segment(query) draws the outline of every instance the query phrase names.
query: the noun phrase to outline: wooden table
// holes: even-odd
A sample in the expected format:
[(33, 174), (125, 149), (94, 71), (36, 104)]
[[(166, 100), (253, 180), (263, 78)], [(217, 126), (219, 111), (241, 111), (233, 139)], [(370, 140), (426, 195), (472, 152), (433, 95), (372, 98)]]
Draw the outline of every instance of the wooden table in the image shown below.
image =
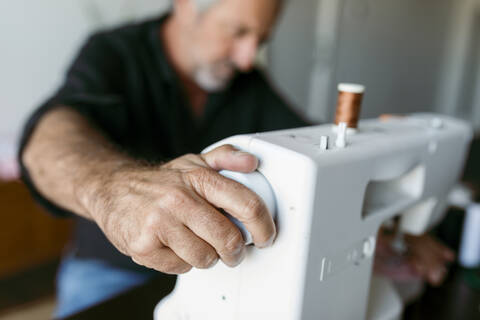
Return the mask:
[(0, 280), (15, 276), (23, 271), (30, 270), (51, 261), (59, 259), (70, 237), (73, 224), (67, 219), (58, 219), (47, 213), (34, 202), (24, 184), (18, 181), (0, 182), (0, 211), (1, 215), (0, 230)]

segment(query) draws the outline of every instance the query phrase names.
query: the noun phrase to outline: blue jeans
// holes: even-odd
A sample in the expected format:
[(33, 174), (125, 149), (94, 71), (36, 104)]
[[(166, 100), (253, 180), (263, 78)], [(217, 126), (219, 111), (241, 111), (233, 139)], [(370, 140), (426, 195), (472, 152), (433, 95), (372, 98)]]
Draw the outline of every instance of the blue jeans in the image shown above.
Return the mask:
[(77, 258), (72, 255), (67, 255), (60, 265), (57, 277), (57, 305), (54, 317), (59, 318), (67, 317), (115, 296), (129, 289), (143, 284), (153, 277), (154, 273), (137, 272), (113, 267), (101, 261), (92, 259), (83, 259)]

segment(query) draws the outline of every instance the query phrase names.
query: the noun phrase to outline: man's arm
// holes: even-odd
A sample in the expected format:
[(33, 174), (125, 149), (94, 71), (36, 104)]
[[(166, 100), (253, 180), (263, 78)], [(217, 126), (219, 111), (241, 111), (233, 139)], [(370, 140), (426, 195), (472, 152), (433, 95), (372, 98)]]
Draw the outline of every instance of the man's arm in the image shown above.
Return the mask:
[(51, 201), (70, 211), (78, 214), (90, 220), (94, 220), (91, 212), (87, 209), (88, 205), (87, 201), (92, 198), (89, 194), (100, 187), (102, 176), (110, 175), (121, 166), (127, 165), (132, 162), (125, 156), (116, 151), (103, 135), (97, 130), (82, 116), (75, 111), (66, 107), (58, 107), (47, 113), (42, 117), (24, 150), (22, 157), (23, 162), (28, 169), (37, 189)]
[(141, 164), (121, 153), (93, 126), (84, 117), (68, 107), (59, 107), (51, 110), (40, 119), (23, 152), (22, 159), (37, 189), (49, 200), (71, 211), (96, 222), (112, 243), (123, 253), (131, 257), (135, 262), (166, 273), (184, 273), (192, 267), (207, 268), (215, 264), (219, 256), (228, 266), (236, 266), (242, 259), (246, 250), (240, 231), (216, 208), (222, 208), (241, 221), (251, 233), (256, 246), (263, 247), (272, 244), (275, 234), (275, 225), (262, 200), (254, 193), (242, 185), (217, 174), (219, 170), (230, 170), (248, 173), (256, 169), (257, 159), (252, 155), (237, 151), (231, 146), (223, 146), (203, 155), (186, 155), (161, 165), (151, 166)]

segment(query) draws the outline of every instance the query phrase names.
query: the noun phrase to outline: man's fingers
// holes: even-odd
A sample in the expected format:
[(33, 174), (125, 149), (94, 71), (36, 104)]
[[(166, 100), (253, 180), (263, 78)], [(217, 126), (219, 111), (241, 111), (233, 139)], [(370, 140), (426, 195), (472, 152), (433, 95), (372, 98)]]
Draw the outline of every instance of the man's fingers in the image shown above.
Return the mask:
[(241, 222), (250, 233), (256, 246), (261, 248), (266, 247), (271, 245), (276, 234), (275, 226), (272, 217), (263, 201), (259, 196), (249, 189), (241, 184), (225, 177), (214, 171), (203, 168), (194, 172), (189, 176), (192, 186), (196, 192), (214, 206), (223, 209)]
[(193, 232), (183, 225), (179, 225), (169, 231), (159, 236), (164, 244), (174, 251), (177, 256), (190, 265), (196, 268), (203, 269), (209, 268), (216, 264), (218, 257), (216, 251), (208, 243), (196, 236)]
[(223, 170), (227, 170), (248, 173), (253, 171), (257, 169), (258, 163), (258, 159), (254, 155), (238, 150), (231, 145), (223, 145), (207, 153), (200, 155), (200, 156), (207, 164), (211, 168), (217, 171)]
[(237, 266), (243, 260), (245, 253), (245, 243), (242, 235), (238, 228), (226, 217), (207, 202), (198, 196), (196, 198), (196, 209), (191, 211), (185, 215), (184, 220), (185, 225), (194, 233), (212, 246), (225, 264), (231, 267)]
[(444, 258), (448, 261), (451, 262), (455, 261), (455, 256), (456, 258), (455, 252), (449, 248), (446, 247), (442, 249), (442, 253)]
[(405, 118), (405, 116), (404, 115), (394, 114), (382, 114), (379, 116), (379, 120), (384, 122), (393, 119), (398, 119)]
[(406, 238), (412, 248), (413, 251), (418, 252), (419, 256), (421, 254), (435, 255), (438, 260), (444, 260), (444, 262), (452, 262), (455, 258), (455, 253), (449, 248), (440, 241), (433, 237), (427, 234), (420, 236), (415, 236), (407, 235)]
[(427, 238), (428, 244), (431, 249), (431, 250), (435, 250), (439, 256), (446, 260), (450, 262), (454, 260), (455, 259), (455, 255), (453, 251), (437, 239), (431, 236), (427, 235), (424, 236)]
[(426, 238), (421, 239), (419, 238), (412, 243), (411, 252), (411, 258), (415, 267), (419, 273), (427, 279), (430, 284), (435, 285), (439, 285), (444, 279), (447, 273), (447, 270), (445, 266), (445, 261), (441, 255), (437, 251), (432, 249)]
[(180, 274), (185, 273), (191, 270), (192, 266), (177, 256), (170, 248), (166, 247), (160, 247), (147, 255), (137, 258), (132, 257), (132, 260), (136, 263), (161, 272), (169, 274)]

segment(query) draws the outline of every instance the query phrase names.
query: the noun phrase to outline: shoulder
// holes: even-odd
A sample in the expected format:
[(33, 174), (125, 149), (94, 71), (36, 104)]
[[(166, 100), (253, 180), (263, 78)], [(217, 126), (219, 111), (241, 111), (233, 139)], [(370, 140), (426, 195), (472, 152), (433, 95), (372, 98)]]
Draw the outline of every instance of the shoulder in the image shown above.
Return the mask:
[(155, 30), (158, 30), (158, 28), (161, 23), (162, 18), (156, 18), (139, 22), (129, 23), (112, 28), (104, 29), (97, 31), (89, 36), (86, 42), (86, 46), (90, 45), (97, 46), (108, 47), (117, 49), (124, 48), (137, 48), (140, 46), (144, 45)]
[(90, 35), (83, 44), (77, 54), (70, 69), (99, 69), (96, 71), (107, 71), (117, 75), (119, 69), (123, 69), (130, 64), (136, 64), (142, 57), (149, 56), (153, 54), (152, 46), (154, 33), (161, 22), (159, 18), (136, 23), (132, 23), (113, 28), (100, 30)]

